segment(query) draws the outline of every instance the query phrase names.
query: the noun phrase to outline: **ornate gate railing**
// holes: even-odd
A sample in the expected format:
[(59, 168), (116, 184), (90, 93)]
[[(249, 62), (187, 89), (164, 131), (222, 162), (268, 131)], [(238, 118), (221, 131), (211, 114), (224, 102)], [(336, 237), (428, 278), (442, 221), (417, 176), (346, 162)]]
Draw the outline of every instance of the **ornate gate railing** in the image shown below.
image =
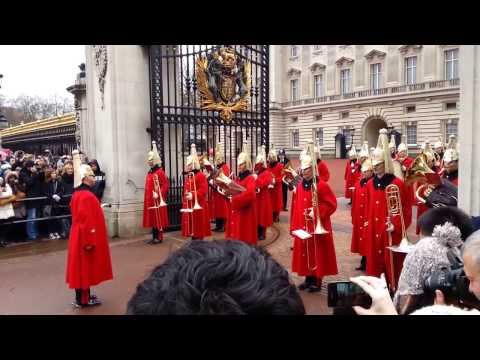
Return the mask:
[[(183, 171), (186, 159), (190, 151), (190, 144), (195, 143), (199, 156), (215, 149), (216, 143), (221, 142), (225, 158), (231, 169), (236, 172), (236, 157), (241, 150), (243, 142), (248, 142), (248, 148), (253, 160), (257, 153), (257, 148), (263, 144), (269, 147), (269, 116), (268, 112), (269, 96), (269, 75), (268, 71), (269, 57), (268, 45), (151, 45), (150, 50), (151, 133), (152, 140), (156, 140), (166, 174), (170, 181), (170, 189), (167, 201), (171, 228), (178, 228), (180, 224), (180, 213), (183, 182)], [(234, 49), (240, 60), (251, 63), (249, 68), (251, 79), (248, 108), (241, 112), (234, 112), (231, 121), (225, 121), (218, 111), (200, 109), (200, 96), (196, 62), (200, 56), (205, 57), (225, 46)]]

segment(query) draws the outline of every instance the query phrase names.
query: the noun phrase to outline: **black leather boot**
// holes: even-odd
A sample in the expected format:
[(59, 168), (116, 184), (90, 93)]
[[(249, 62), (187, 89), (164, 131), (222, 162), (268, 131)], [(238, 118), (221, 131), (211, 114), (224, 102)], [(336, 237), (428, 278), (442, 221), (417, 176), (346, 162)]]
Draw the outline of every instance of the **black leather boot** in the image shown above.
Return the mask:
[(360, 266), (356, 268), (355, 269), (355, 270), (360, 271), (365, 271), (366, 269), (366, 257), (364, 256), (362, 256)]
[(307, 289), (315, 283), (316, 278), (312, 276), (306, 276), (304, 282), (298, 286), (298, 289), (301, 290), (305, 290)]

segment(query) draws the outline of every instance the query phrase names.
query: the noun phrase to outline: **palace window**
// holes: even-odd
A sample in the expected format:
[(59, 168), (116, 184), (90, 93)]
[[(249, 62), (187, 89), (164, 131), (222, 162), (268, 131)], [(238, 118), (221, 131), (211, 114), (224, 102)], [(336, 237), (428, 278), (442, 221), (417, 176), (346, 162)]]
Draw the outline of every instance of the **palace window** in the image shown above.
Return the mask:
[(314, 130), (315, 140), (315, 144), (319, 146), (323, 146), (323, 128), (317, 128), (315, 129)]
[(411, 57), (405, 58), (405, 84), (409, 85), (414, 83), (415, 85), (416, 81), (417, 57), (415, 56)]
[(294, 79), (290, 81), (291, 87), (291, 101), (296, 101), (298, 98), (298, 79)]
[(298, 55), (298, 46), (294, 45), (293, 45), (290, 47), (291, 57), (297, 57)]
[(408, 145), (416, 146), (417, 144), (417, 127), (416, 123), (408, 123), (406, 127), (407, 141)]
[(371, 69), (370, 74), (371, 72), (371, 89), (376, 90), (380, 88), (381, 86), (381, 66), (380, 62), (375, 64), (371, 64), (370, 69)]
[(342, 69), (340, 73), (340, 91), (342, 95), (347, 93), (350, 92), (350, 69)]
[(323, 79), (322, 75), (315, 75), (314, 78), (314, 98), (318, 98), (322, 96), (323, 96), (323, 90), (322, 92), (323, 86)]
[(451, 119), (446, 122), (445, 130), (446, 138), (447, 143), (451, 134), (452, 135), (458, 136), (458, 120), (456, 119)]
[(458, 79), (459, 77), (459, 49), (453, 49), (445, 51), (445, 79), (447, 80)]
[(298, 129), (295, 129), (291, 130), (291, 145), (294, 149), (295, 148), (299, 147), (299, 131)]

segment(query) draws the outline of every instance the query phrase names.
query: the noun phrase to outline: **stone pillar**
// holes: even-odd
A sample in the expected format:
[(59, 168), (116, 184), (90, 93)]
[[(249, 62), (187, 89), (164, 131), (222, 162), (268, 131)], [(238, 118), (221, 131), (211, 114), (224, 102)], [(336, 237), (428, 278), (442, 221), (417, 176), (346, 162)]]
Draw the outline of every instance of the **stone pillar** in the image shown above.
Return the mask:
[(81, 72), (77, 74), (75, 84), (67, 88), (67, 90), (74, 95), (74, 105), (76, 124), (76, 130), (75, 134), (76, 144), (76, 148), (80, 149), (83, 151), (85, 151), (82, 145), (82, 139), (87, 142), (88, 136), (82, 124), (82, 119), (84, 123), (88, 123), (87, 103), (86, 90), (86, 79), (85, 64), (81, 64), (79, 67), (81, 70)]
[(472, 216), (480, 216), (480, 103), (480, 46), (476, 45), (464, 45), (460, 47), (460, 77), (461, 81), (460, 92), (460, 108), (459, 135), (460, 154), (459, 167), (459, 207)]
[(88, 116), (82, 120), (82, 146), (88, 157), (97, 159), (102, 169), (106, 174), (106, 187), (103, 200), (112, 204), (112, 208), (104, 208), (110, 236), (128, 237), (147, 232), (142, 228), (144, 181), (147, 170), (146, 155), (150, 148), (150, 136), (146, 130), (150, 125), (149, 58), (148, 49), (137, 45), (99, 45), (86, 47), (87, 90)]

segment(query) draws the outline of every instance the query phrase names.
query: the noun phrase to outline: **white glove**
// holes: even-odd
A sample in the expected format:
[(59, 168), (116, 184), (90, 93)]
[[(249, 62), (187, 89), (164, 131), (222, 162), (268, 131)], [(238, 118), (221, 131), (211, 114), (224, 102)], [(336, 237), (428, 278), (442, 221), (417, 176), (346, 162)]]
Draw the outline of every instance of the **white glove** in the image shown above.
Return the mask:
[(213, 186), (214, 184), (214, 183), (213, 179), (210, 179), (209, 182), (209, 184)]
[(253, 174), (254, 179), (256, 180), (258, 177), (258, 175), (257, 174)]
[(274, 187), (271, 183), (269, 186), (268, 184), (268, 189), (273, 189)]
[(157, 194), (154, 190), (152, 193), (153, 193), (153, 199), (155, 199), (155, 200), (159, 198), (158, 192)]
[(193, 199), (193, 196), (191, 192), (187, 192), (189, 193), (186, 193), (186, 199), (190, 201)]
[(61, 198), (56, 194), (55, 194), (51, 197), (57, 202), (59, 202)]
[(389, 232), (393, 232), (394, 230), (394, 225), (391, 223), (389, 218), (387, 218), (386, 227), (386, 231)]
[(272, 182), (273, 186), (276, 182), (274, 177)]

